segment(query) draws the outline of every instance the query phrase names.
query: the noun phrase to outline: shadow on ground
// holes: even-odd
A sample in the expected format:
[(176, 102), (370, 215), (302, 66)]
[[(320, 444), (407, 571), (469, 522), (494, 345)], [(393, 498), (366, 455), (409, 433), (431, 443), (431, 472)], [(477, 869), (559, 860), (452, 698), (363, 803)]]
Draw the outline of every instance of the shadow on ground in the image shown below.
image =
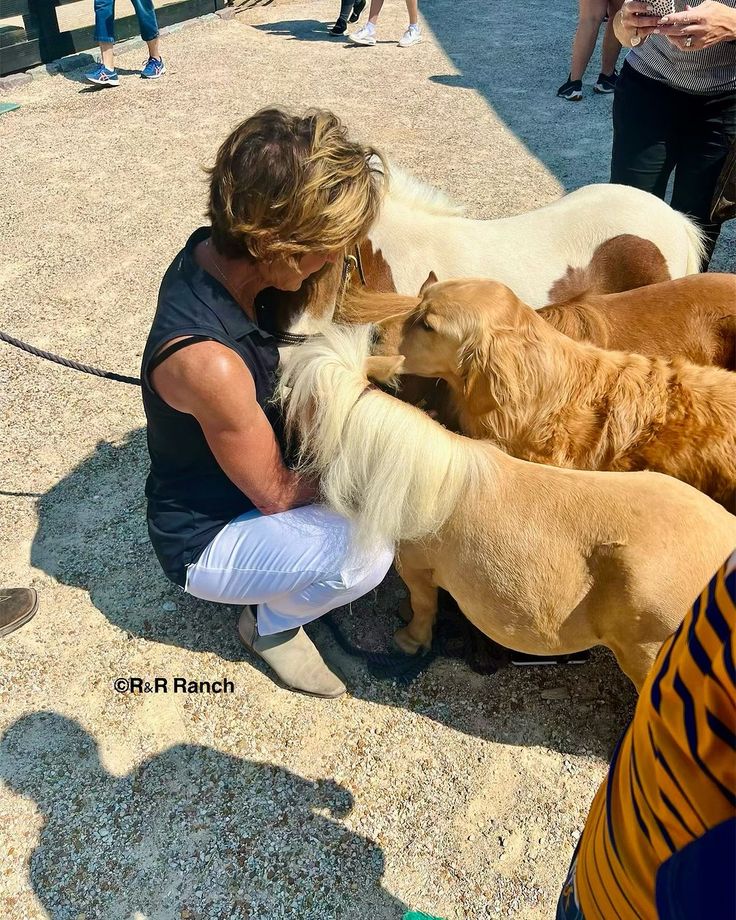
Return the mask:
[[(147, 537), (143, 488), (148, 462), (144, 430), (140, 429), (116, 444), (101, 442), (94, 453), (38, 500), (39, 525), (31, 550), (31, 563), (62, 583), (88, 591), (92, 602), (111, 623), (133, 636), (197, 652), (211, 652), (229, 661), (244, 661), (265, 671), (264, 665), (247, 657), (235, 635), (236, 611), (231, 607), (198, 601), (169, 583), (160, 571)], [(475, 674), (459, 661), (438, 658), (408, 687), (370, 677), (362, 660), (347, 656), (336, 646), (326, 626), (319, 623), (310, 628), (321, 649), (342, 668), (354, 697), (378, 704), (406, 708), (462, 732), (497, 742), (518, 745), (539, 745), (568, 753), (589, 752), (605, 758), (630, 714), (634, 691), (606, 651), (597, 650), (588, 664), (572, 667), (519, 669), (508, 667), (489, 675)], [(394, 574), (374, 593), (358, 601), (338, 616), (343, 629), (352, 635), (387, 644), (399, 623), (397, 616), (403, 585)], [(562, 689), (562, 701), (551, 705), (542, 694), (549, 688)]]
[(559, 181), (569, 191), (592, 182), (608, 182), (612, 133), (611, 120), (611, 98), (594, 94), (592, 88), (600, 68), (600, 43), (593, 56), (584, 80), (584, 100), (573, 104), (556, 97), (556, 90), (568, 75), (571, 43), (575, 27), (575, 11), (572, 6), (542, 3), (538, 0), (523, 4), (464, 4), (461, 10), (453, 0), (435, 0), (422, 7), (422, 13), (436, 39), (459, 73), (455, 75), (436, 75), (432, 81), (448, 86), (477, 91), (513, 132)]
[(309, 781), (282, 768), (233, 757), (199, 745), (177, 745), (141, 763), (129, 774), (115, 777), (102, 766), (96, 741), (77, 722), (52, 712), (37, 712), (15, 721), (0, 741), (0, 776), (13, 792), (33, 800), (45, 820), (29, 868), (31, 886), (51, 919), (60, 920), (82, 916), (119, 920), (135, 917), (206, 919), (216, 918), (337, 917), (355, 920), (400, 920), (406, 907), (380, 886), (385, 866), (382, 850), (375, 842), (347, 829), (339, 820), (352, 810), (352, 793), (333, 781)]

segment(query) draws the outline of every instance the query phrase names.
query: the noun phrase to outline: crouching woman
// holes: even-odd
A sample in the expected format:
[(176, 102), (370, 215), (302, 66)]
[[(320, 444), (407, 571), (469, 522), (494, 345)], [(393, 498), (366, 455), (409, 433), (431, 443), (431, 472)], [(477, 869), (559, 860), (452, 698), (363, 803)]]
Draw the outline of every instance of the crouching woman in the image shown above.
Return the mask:
[(346, 688), (300, 627), (370, 591), (382, 581), (391, 564), (394, 548), (385, 545), (363, 554), (351, 547), (351, 523), (317, 503), (318, 487), (285, 464), (280, 414), (273, 400), (279, 355), (275, 341), (260, 324), (255, 302), (266, 287), (290, 292), (365, 234), (378, 213), (383, 175), (373, 150), (351, 141), (336, 116), (316, 111), (300, 118), (269, 108), (242, 122), (222, 144), (210, 174), (208, 217), (211, 225), (196, 230), (166, 272), (142, 362), (143, 393), (151, 467), (146, 488), (150, 538), (165, 574), (192, 595), (210, 601), (243, 606), (238, 628), (243, 642), (267, 662), (286, 687), (322, 697), (338, 697)]

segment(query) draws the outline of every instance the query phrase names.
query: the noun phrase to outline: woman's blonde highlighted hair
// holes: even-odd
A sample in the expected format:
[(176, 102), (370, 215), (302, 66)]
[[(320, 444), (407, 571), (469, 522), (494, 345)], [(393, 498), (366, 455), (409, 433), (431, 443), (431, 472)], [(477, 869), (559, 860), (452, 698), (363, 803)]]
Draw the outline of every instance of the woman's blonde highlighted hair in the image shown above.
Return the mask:
[(219, 148), (214, 166), (209, 170), (210, 184), (208, 216), (212, 226), (212, 241), (217, 250), (230, 258), (249, 254), (257, 260), (272, 261), (280, 257), (292, 261), (309, 252), (341, 250), (362, 238), (377, 217), (388, 171), (384, 159), (374, 148), (351, 141), (341, 120), (329, 111), (315, 110), (298, 117), (276, 108), (266, 108), (239, 124)]

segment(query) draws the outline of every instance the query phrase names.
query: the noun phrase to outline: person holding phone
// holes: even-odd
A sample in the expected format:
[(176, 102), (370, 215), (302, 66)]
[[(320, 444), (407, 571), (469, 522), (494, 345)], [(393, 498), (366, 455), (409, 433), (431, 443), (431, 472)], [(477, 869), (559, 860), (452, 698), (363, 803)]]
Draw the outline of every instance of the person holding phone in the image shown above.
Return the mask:
[(674, 208), (695, 218), (706, 234), (706, 268), (715, 247), (722, 223), (710, 213), (715, 188), (736, 133), (736, 0), (706, 0), (692, 7), (679, 0), (626, 1), (612, 22), (617, 38), (629, 50), (616, 86), (613, 109), (613, 143), (610, 182), (634, 186), (664, 198), (670, 176), (674, 173), (671, 203)]

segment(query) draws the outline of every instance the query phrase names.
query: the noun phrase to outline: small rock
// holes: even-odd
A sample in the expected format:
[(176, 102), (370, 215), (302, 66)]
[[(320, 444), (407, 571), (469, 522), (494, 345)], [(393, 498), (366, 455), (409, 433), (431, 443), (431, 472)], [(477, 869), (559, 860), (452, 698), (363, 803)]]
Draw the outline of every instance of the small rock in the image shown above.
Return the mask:
[(163, 611), (171, 612), (176, 611), (177, 607), (175, 602), (169, 600), (162, 603), (161, 607)]

